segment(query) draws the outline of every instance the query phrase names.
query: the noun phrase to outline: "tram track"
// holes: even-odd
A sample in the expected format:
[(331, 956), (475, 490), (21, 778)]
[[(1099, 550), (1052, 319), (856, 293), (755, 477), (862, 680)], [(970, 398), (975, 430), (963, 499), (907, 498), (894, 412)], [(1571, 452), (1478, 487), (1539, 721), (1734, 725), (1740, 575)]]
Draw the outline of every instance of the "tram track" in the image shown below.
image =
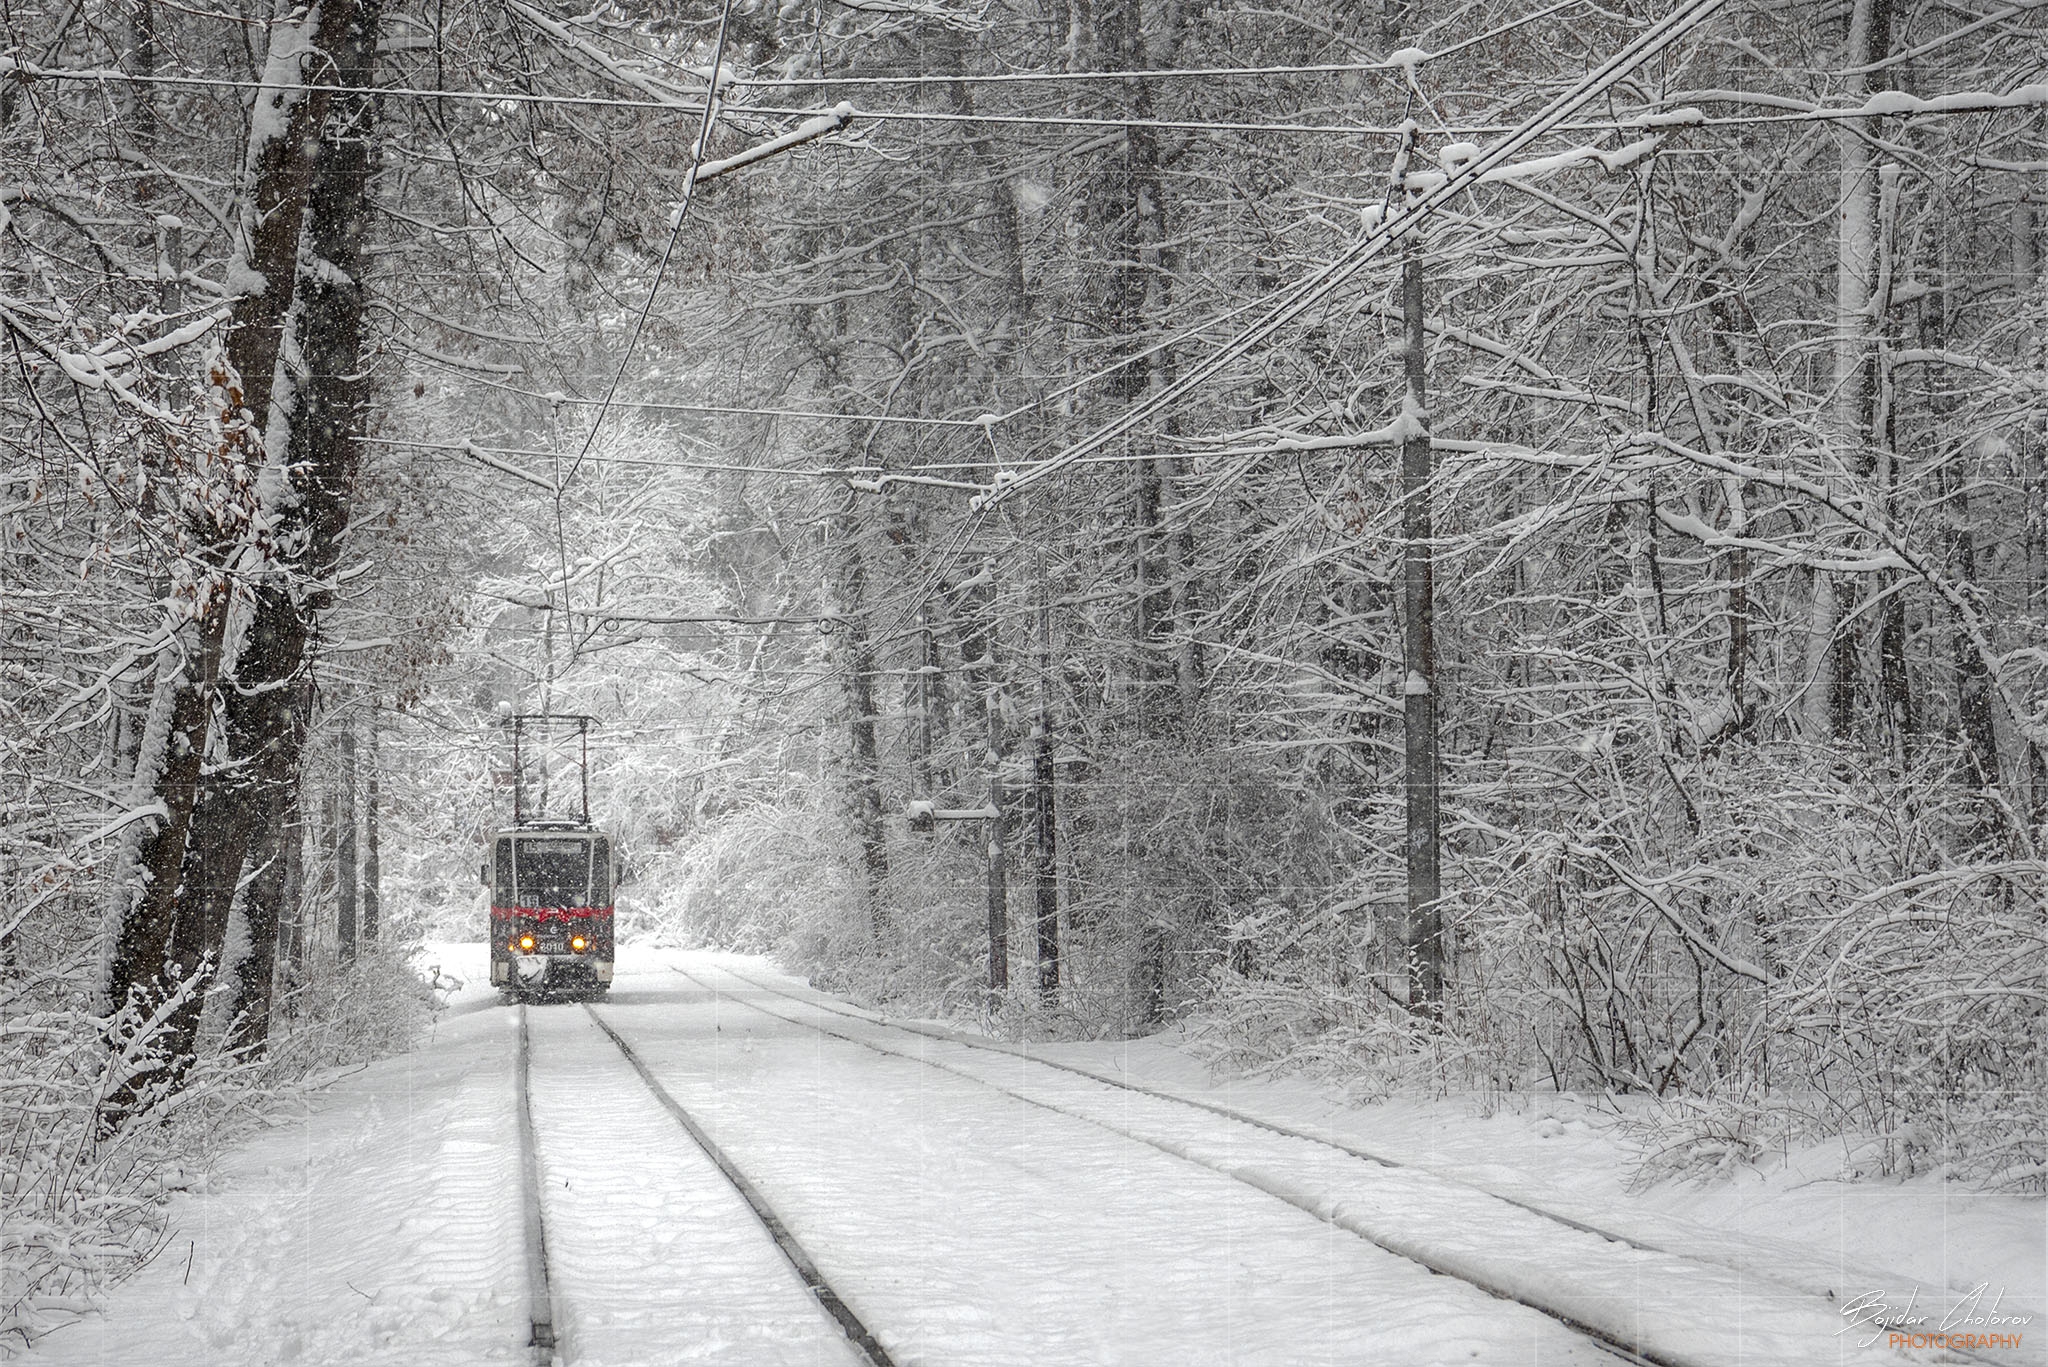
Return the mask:
[[(680, 1101), (661, 1084), (627, 1040), (588, 1002), (582, 1010), (630, 1066), (655, 1101), (677, 1123), (748, 1208), (808, 1292), (836, 1324), (866, 1367), (897, 1367), (884, 1346), (837, 1291), (762, 1192)], [(523, 1190), (522, 1219), (526, 1253), (530, 1334), (526, 1346), (536, 1367), (559, 1367), (572, 1360), (563, 1326), (562, 1303), (549, 1258), (542, 1157), (532, 1103), (532, 1049), (527, 1004), (517, 1005), (517, 1058), (514, 1081)]]
[(896, 1367), (888, 1352), (819, 1270), (817, 1264), (758, 1188), (680, 1102), (659, 1082), (634, 1049), (592, 1005), (584, 1003), (586, 1013), (624, 1057), (659, 1104), (680, 1124), (751, 1210), (812, 1296), (842, 1329), (851, 1344), (872, 1367)]
[[(1652, 1261), (1645, 1284), (1669, 1291), (1674, 1274), (1697, 1273), (1716, 1265), (1323, 1136), (1247, 1115), (1233, 1108), (1032, 1054), (1020, 1045), (967, 1038), (935, 1026), (885, 1021), (855, 1009), (791, 992), (723, 965), (708, 969), (668, 968), (714, 1002), (725, 1000), (787, 1027), (960, 1078), (1024, 1105), (1074, 1120), (1246, 1186), (1409, 1264), (1542, 1316), (1604, 1359), (1658, 1367), (1719, 1367), (1730, 1362), (1819, 1362), (1813, 1321), (1833, 1309), (1819, 1295), (1787, 1287), (1787, 1298), (1816, 1303), (1775, 1324), (1743, 1324), (1742, 1286), (1701, 1286), (1756, 1340), (1730, 1337), (1713, 1316), (1685, 1315), (1661, 1324), (1655, 1295), (1633, 1303), (1617, 1275), (1632, 1258)], [(585, 1003), (588, 1018), (621, 1059), (736, 1195), (859, 1360), (873, 1367), (895, 1367), (887, 1350), (831, 1283), (760, 1187), (656, 1073), (607, 1015)], [(559, 1293), (548, 1267), (548, 1228), (541, 1196), (544, 1165), (535, 1134), (527, 1008), (519, 1007), (518, 1111), (526, 1191), (532, 1361), (550, 1367), (572, 1360), (563, 1336)], [(1579, 1239), (1576, 1252), (1558, 1251), (1559, 1276), (1530, 1278), (1521, 1264), (1533, 1236), (1526, 1226), (1498, 1239), (1488, 1220), (1544, 1221), (1558, 1239)], [(1445, 1241), (1440, 1216), (1410, 1201), (1417, 1181), (1459, 1191), (1467, 1224), (1487, 1237)], [(1878, 1356), (1835, 1336), (1824, 1360), (1848, 1363)], [(1606, 1263), (1584, 1257), (1589, 1239), (1613, 1246)], [(1390, 1174), (1383, 1188), (1356, 1177), (1359, 1168)], [(951, 1058), (933, 1057), (933, 1043), (960, 1051)], [(1304, 1162), (1294, 1146), (1320, 1151), (1322, 1157)]]
[(528, 1282), (528, 1317), (530, 1333), (527, 1345), (538, 1367), (556, 1367), (562, 1360), (557, 1330), (559, 1318), (547, 1250), (545, 1210), (541, 1195), (541, 1164), (532, 1104), (531, 1073), (531, 1046), (527, 1007), (521, 1003), (517, 1009), (517, 1058), (515, 1070), (515, 1098), (522, 1181), (522, 1222)]
[[(1575, 1232), (1588, 1235), (1646, 1254), (1712, 1265), (1747, 1276), (1757, 1275), (1735, 1258), (1714, 1253), (1680, 1249), (1609, 1229), (1432, 1169), (1381, 1154), (1326, 1133), (1280, 1124), (1229, 1106), (1132, 1081), (1034, 1053), (1029, 1047), (1005, 1041), (973, 1038), (947, 1028), (916, 1022), (893, 1021), (828, 999), (800, 997), (723, 964), (718, 970), (762, 992), (857, 1023), (898, 1031), (963, 1048), (1008, 1056), (1113, 1088), (1221, 1117), (1282, 1137), (1306, 1142), (1390, 1171), (1415, 1173), (1433, 1181), (1459, 1187)], [(1780, 1282), (1787, 1292), (1811, 1297), (1835, 1310), (1841, 1302), (1834, 1287), (1817, 1288)], [(1951, 1359), (1996, 1367), (1997, 1360), (1969, 1348), (1951, 1347), (1944, 1350)], [(671, 966), (671, 970), (706, 986), (695, 976)]]
[[(1114, 1124), (1079, 1107), (1028, 1095), (965, 1068), (780, 1011), (719, 987), (690, 971), (671, 966), (671, 971), (714, 996), (736, 1001), (770, 1018), (875, 1052), (959, 1076), (1033, 1107), (1081, 1121), (1234, 1180), (1436, 1274), (1465, 1283), (1498, 1300), (1520, 1305), (1562, 1325), (1608, 1357), (1648, 1367), (1708, 1367), (1724, 1358), (1717, 1354), (1695, 1355), (1652, 1342), (1654, 1336), (1545, 1299), (1488, 1270), (1484, 1260), (1450, 1256), (1352, 1215), (1341, 1201), (1319, 1190), (1302, 1188), (1246, 1162), (1218, 1160), (1188, 1144)], [(1032, 1055), (1001, 1043), (969, 1040), (947, 1031), (878, 1020), (858, 1012), (796, 996), (725, 966), (718, 969), (763, 994), (869, 1027), (1006, 1056), (1125, 1092), (1209, 1114), (1292, 1141), (1309, 1144), (1391, 1172), (1402, 1172), (1455, 1186), (1576, 1235), (1593, 1237), (1628, 1250), (1630, 1255), (1655, 1256), (1698, 1267), (1700, 1259), (1623, 1236), (1321, 1136), (1307, 1134), (1221, 1106), (1176, 1095)]]
[[(1418, 1165), (1386, 1156), (1329, 1135), (1277, 1123), (1235, 1108), (1136, 1082), (1039, 1055), (1027, 1047), (1005, 1041), (973, 1038), (954, 1031), (917, 1022), (892, 1021), (827, 1000), (799, 997), (724, 965), (720, 970), (760, 991), (849, 1020), (903, 1032), (963, 1048), (1004, 1055), (1124, 1091), (1208, 1113), (1286, 1138), (1300, 1140), (1387, 1170), (1409, 1172), (1463, 1188), (1579, 1233), (1586, 1234), (1645, 1253), (1710, 1262), (1741, 1271), (1733, 1262), (1672, 1248), (1580, 1220), (1548, 1208)], [(705, 984), (683, 970), (670, 968), (674, 972)]]

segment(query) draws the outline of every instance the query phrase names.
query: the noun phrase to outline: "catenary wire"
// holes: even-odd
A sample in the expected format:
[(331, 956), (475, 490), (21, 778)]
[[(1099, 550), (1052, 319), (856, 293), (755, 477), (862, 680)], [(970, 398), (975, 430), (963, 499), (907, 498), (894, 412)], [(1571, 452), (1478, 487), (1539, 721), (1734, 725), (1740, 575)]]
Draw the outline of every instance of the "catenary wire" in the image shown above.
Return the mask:
[(1216, 79), (1405, 71), (1480, 46), (1539, 19), (1585, 4), (1590, 0), (1561, 0), (1438, 51), (1418, 51), (1402, 60), (1222, 67), (1148, 68), (1128, 71), (1022, 72), (861, 76), (852, 73), (806, 77), (766, 77), (738, 79), (733, 84), (761, 88), (811, 88), (850, 85), (897, 87), (1012, 84), (1086, 84), (1114, 81), (1188, 79)]
[(1463, 163), (1435, 187), (1417, 195), (1397, 212), (1390, 213), (1338, 258), (1279, 293), (1292, 295), (1178, 376), (1066, 450), (1012, 476), (988, 499), (991, 504), (1051, 474), (1072, 460), (1116, 439), (1158, 409), (1207, 383), (1222, 368), (1327, 297), (1390, 244), (1417, 228), (1439, 207), (1460, 196), (1488, 171), (1504, 164), (1642, 62), (1648, 60), (1722, 7), (1728, 0), (1692, 0), (1646, 30), (1505, 137)]
[[(2006, 96), (1978, 90), (1923, 97), (1904, 107), (1893, 99), (1872, 110), (1868, 105), (1780, 109), (1768, 114), (1711, 115), (1696, 111), (1680, 119), (1667, 112), (1553, 123), (1544, 133), (1631, 133), (1650, 127), (1732, 127), (1828, 123), (1884, 117), (1938, 117), (2048, 105), (2048, 88), (2029, 84)], [(1272, 133), (1401, 139), (1401, 126), (1198, 120), (1169, 120), (1045, 114), (1025, 115), (870, 109), (855, 105), (851, 117), (862, 122), (923, 122), (1204, 132)], [(379, 97), (621, 109), (702, 115), (703, 102), (641, 100), (597, 96), (545, 95), (514, 91), (457, 90), (392, 86), (322, 86), (335, 93), (363, 93)], [(106, 68), (64, 70), (22, 63), (10, 69), (16, 79), (118, 83), (248, 91), (265, 88), (261, 80), (137, 74)], [(833, 109), (750, 105), (719, 102), (721, 113), (801, 120), (830, 115)], [(1726, 103), (1763, 98), (1749, 91), (1679, 92), (1661, 102), (1683, 111), (1682, 101)], [(1442, 136), (1470, 137), (1514, 134), (1523, 124), (1447, 124), (1436, 130)]]
[[(610, 408), (653, 307), (691, 205), (718, 109), (716, 98), (705, 100), (697, 139), (692, 147), (690, 170), (684, 181), (681, 201), (671, 221), (670, 229), (633, 330), (621, 352), (619, 363), (575, 461), (559, 483), (564, 488), (574, 478), (597, 435)], [(723, 59), (734, 0), (723, 0), (711, 67), (711, 85), (714, 91)]]
[[(818, 410), (660, 401), (629, 397), (614, 400), (615, 407), (645, 411), (688, 413), (728, 416), (857, 422), (947, 428), (978, 429), (990, 425), (988, 417), (942, 418), (903, 414), (842, 413)], [(600, 399), (537, 390), (480, 376), (442, 359), (412, 350), (414, 357), (449, 372), (463, 375), (467, 383), (551, 404), (583, 407), (601, 404)], [(996, 419), (1015, 415), (1017, 409)]]
[[(650, 315), (693, 199), (719, 105), (715, 96), (704, 102), (698, 135), (692, 147), (690, 170), (684, 181), (681, 198), (643, 302), (602, 401), (592, 419), (576, 457), (565, 474), (561, 471), (557, 457), (554, 505), (557, 547), (561, 563), (565, 615), (573, 625), (575, 611), (567, 559), (567, 542), (562, 495), (580, 471), (600, 431)], [(710, 86), (714, 93), (723, 58), (734, 0), (723, 0), (713, 51)]]
[(1065, 449), (1019, 473), (997, 472), (991, 492), (976, 498), (971, 515), (965, 518), (882, 633), (898, 631), (921, 609), (944, 575), (946, 563), (966, 544), (977, 521), (1003, 501), (1115, 440), (1158, 409), (1209, 382), (1223, 367), (1294, 320), (1349, 279), (1385, 247), (1422, 223), (1434, 209), (1464, 193), (1479, 177), (1530, 145), (1641, 63), (1648, 60), (1722, 7), (1727, 0), (1692, 0), (1648, 28), (1511, 132), (1460, 166), (1434, 188), (1416, 196), (1398, 212), (1388, 216), (1337, 259), (1278, 292), (1281, 301), (1173, 380)]

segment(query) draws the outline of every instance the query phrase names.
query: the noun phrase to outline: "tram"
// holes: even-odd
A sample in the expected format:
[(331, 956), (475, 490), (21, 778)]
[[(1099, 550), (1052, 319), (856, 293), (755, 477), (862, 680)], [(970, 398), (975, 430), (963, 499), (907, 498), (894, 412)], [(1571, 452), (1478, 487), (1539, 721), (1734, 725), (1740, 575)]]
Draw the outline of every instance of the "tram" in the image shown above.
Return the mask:
[(594, 1000), (610, 988), (614, 967), (614, 885), (618, 881), (611, 840), (602, 830), (571, 822), (540, 821), (495, 831), (492, 837), (492, 857), (481, 870), (491, 890), (491, 980), (509, 1000), (573, 999)]
[[(585, 716), (511, 716), (503, 718), (512, 740), (513, 823), (492, 832), (479, 876), (490, 892), (491, 981), (509, 1002), (555, 999), (595, 1000), (609, 990), (614, 970), (614, 888), (623, 878), (613, 839), (589, 820), (588, 733), (595, 719)], [(576, 783), (553, 782), (547, 746), (573, 736)], [(576, 793), (575, 816), (549, 816), (550, 790)], [(528, 735), (541, 743), (535, 800), (528, 802)]]

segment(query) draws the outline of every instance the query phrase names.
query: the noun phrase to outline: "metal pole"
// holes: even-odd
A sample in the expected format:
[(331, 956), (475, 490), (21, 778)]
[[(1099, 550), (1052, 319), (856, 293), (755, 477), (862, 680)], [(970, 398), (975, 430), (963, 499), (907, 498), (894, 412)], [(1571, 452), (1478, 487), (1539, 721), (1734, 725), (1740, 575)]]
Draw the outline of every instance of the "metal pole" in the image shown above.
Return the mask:
[(1404, 565), (1403, 593), (1405, 674), (1404, 688), (1407, 888), (1406, 947), (1409, 1007), (1417, 1013), (1439, 1020), (1443, 1011), (1443, 965), (1440, 890), (1438, 743), (1434, 688), (1437, 673), (1433, 637), (1433, 522), (1430, 494), (1433, 465), (1426, 388), (1423, 270), (1418, 227), (1406, 237), (1402, 277), (1405, 387), (1401, 419), (1403, 425), (1402, 466)]
[(1038, 984), (1042, 998), (1049, 1003), (1057, 998), (1061, 973), (1057, 894), (1055, 766), (1049, 679), (1051, 668), (1049, 608), (1043, 597), (1043, 572), (1041, 567), (1041, 600), (1038, 611), (1038, 694), (1034, 736), (1034, 883), (1038, 960)]
[(516, 716), (511, 719), (514, 792), (514, 826), (523, 825), (523, 770), (521, 752), (522, 719)]

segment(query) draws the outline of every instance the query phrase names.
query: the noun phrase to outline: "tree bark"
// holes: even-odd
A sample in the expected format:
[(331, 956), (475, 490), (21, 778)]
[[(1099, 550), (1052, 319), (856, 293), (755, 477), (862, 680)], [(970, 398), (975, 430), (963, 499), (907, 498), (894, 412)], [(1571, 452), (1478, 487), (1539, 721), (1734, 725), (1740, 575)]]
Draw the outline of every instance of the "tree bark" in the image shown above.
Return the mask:
[(984, 560), (967, 609), (974, 628), (962, 641), (963, 662), (973, 685), (981, 694), (985, 741), (983, 761), (987, 776), (986, 805), (991, 814), (983, 823), (988, 954), (987, 983), (992, 999), (1008, 989), (1007, 842), (1006, 793), (1002, 773), (1005, 743), (1002, 709), (1002, 690), (997, 649), (999, 625), (996, 610), (996, 566), (992, 557)]
[[(1880, 179), (1876, 154), (1871, 145), (1877, 120), (1843, 120), (1837, 131), (1839, 181), (1837, 218), (1833, 380), (1829, 427), (1841, 468), (1867, 478), (1875, 469), (1872, 421), (1877, 395), (1877, 353), (1872, 309), (1877, 287)], [(1856, 596), (1853, 584), (1821, 584), (1828, 572), (1816, 571), (1816, 590), (1808, 635), (1811, 687), (1806, 712), (1810, 736), (1845, 738), (1855, 730), (1855, 697), (1858, 674), (1856, 632), (1841, 627)], [(1889, 47), (1890, 0), (1852, 0), (1845, 50), (1845, 98), (1853, 101), (1869, 93), (1875, 83), (1861, 69), (1882, 59)]]
[(379, 742), (375, 710), (373, 706), (366, 734), (367, 754), (364, 767), (365, 779), (363, 826), (364, 843), (361, 896), (361, 941), (372, 948), (378, 943), (380, 931), (381, 891), (379, 812), (380, 803)]
[(1403, 605), (1405, 674), (1404, 691), (1406, 798), (1407, 906), (1406, 940), (1409, 1007), (1418, 1014), (1437, 1020), (1443, 1013), (1444, 973), (1440, 900), (1436, 687), (1437, 677), (1433, 627), (1433, 522), (1430, 491), (1434, 456), (1428, 428), (1423, 267), (1417, 230), (1410, 230), (1402, 270), (1405, 387), (1402, 418), (1409, 427), (1402, 444), (1402, 531), (1404, 543)]
[(846, 642), (845, 680), (848, 733), (848, 801), (860, 859), (858, 893), (863, 918), (879, 943), (889, 927), (885, 897), (889, 867), (882, 807), (876, 685), (879, 667), (868, 633), (866, 567), (855, 507), (850, 503), (834, 525), (842, 547), (840, 582), (840, 627)]
[[(311, 79), (331, 80), (328, 55), (339, 48), (357, 11), (347, 3), (294, 11), (271, 23), (269, 52), (245, 158), (236, 248), (227, 277), (237, 290), (220, 363), (212, 377), (220, 404), (217, 445), (201, 454), (199, 477), (211, 482), (210, 510), (192, 529), (202, 572), (190, 587), (189, 625), (179, 630), (181, 661), (158, 685), (168, 690), (170, 723), (160, 758), (149, 757), (164, 814), (140, 845), (138, 889), (127, 905), (110, 965), (109, 998), (118, 1007), (138, 991), (167, 993), (218, 956), (257, 814), (241, 803), (252, 751), (214, 750), (214, 738), (267, 732), (265, 690), (278, 686), (276, 643), (299, 633), (277, 620), (274, 550), (257, 531), (274, 513), (258, 471), (269, 459), (264, 438), (276, 419), (271, 407), (286, 321), (297, 294), (299, 248), (319, 134), (331, 96)], [(171, 1022), (163, 1041), (168, 1077), (138, 1073), (110, 1097), (109, 1116), (125, 1115), (147, 1088), (176, 1085), (192, 1057), (200, 1017), (196, 992)]]
[(1061, 953), (1058, 912), (1055, 763), (1051, 703), (1050, 610), (1042, 601), (1038, 613), (1038, 705), (1033, 731), (1034, 754), (1032, 799), (1033, 843), (1033, 879), (1038, 958), (1038, 985), (1042, 998), (1049, 1003), (1057, 999), (1061, 975)]
[[(303, 973), (305, 959), (307, 884), (304, 855), (306, 832), (302, 766), (286, 796), (284, 812), (279, 824), (281, 835), (280, 859), (281, 883), (278, 892), (279, 940), (277, 952), (282, 958), (284, 971), (295, 976)], [(303, 734), (309, 714), (306, 704), (311, 689), (300, 685), (301, 704), (294, 709), (295, 723)]]
[(339, 956), (343, 962), (352, 962), (356, 953), (358, 932), (357, 763), (355, 739), (352, 727), (344, 723), (339, 732), (337, 806), (333, 836), (337, 891), (337, 939)]

